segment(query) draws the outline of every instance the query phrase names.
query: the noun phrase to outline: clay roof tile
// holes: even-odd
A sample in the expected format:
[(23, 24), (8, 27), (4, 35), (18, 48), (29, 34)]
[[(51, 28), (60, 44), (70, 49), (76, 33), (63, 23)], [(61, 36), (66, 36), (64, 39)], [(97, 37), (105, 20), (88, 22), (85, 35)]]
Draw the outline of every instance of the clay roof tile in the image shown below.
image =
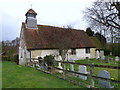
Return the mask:
[(50, 48), (54, 49), (58, 48), (57, 42), (59, 45), (62, 41), (66, 40), (64, 41), (67, 42), (69, 41), (70, 43), (69, 47), (72, 48), (80, 48), (91, 47), (95, 47), (92, 43), (89, 37), (83, 30), (69, 29), (57, 27), (51, 26), (42, 25), (38, 25), (38, 29), (35, 30), (31, 29), (26, 29), (25, 27), (25, 23), (22, 24), (24, 37), (25, 39), (25, 43), (27, 47), (27, 49), (52, 49)]
[(25, 16), (29, 13), (36, 14), (37, 16), (37, 14), (33, 9), (29, 9), (25, 15)]

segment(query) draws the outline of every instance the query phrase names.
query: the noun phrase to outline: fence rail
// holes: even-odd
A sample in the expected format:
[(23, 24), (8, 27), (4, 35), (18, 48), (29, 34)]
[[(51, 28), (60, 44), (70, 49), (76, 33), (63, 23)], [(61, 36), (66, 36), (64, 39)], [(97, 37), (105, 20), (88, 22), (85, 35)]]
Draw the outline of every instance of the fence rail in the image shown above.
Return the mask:
[[(61, 69), (56, 67), (52, 67), (56, 69), (66, 71), (64, 72), (69, 72), (77, 74), (86, 76), (90, 76), (90, 74), (85, 74), (73, 71)], [(94, 75), (91, 77), (95, 78), (105, 80), (117, 83), (120, 83), (120, 81), (118, 80), (114, 80), (106, 78), (95, 76)]]
[[(74, 80), (68, 80), (68, 81), (79, 84), (80, 85), (84, 85), (85, 87), (89, 87), (94, 88), (94, 79), (92, 78), (104, 80), (116, 83), (119, 83), (120, 85), (120, 81), (119, 80), (115, 80), (107, 78), (105, 78), (93, 75), (94, 71), (94, 67), (108, 68), (111, 69), (120, 69), (120, 67), (119, 66), (115, 66), (103, 65), (97, 65), (92, 63), (90, 64), (77, 63), (73, 62), (69, 62), (63, 61), (65, 62), (61, 61), (56, 61), (54, 60), (53, 62), (67, 64), (79, 65), (83, 65), (91, 67), (90, 68), (90, 74), (79, 73), (79, 72), (69, 70), (63, 69), (56, 67), (51, 67), (58, 70), (62, 70), (64, 72), (74, 73), (74, 74), (86, 76), (90, 77), (91, 81), (90, 80), (90, 85), (83, 84)], [(32, 60), (37, 60), (39, 59), (32, 58)], [(66, 80), (68, 79), (62, 78)], [(53, 75), (55, 76), (54, 73)]]
[[(98, 65), (94, 64), (91, 66), (97, 67), (107, 68), (114, 69), (120, 69), (120, 67), (119, 66), (115, 66), (103, 65)], [(72, 64), (81, 65), (90, 66), (92, 65), (90, 64), (85, 64), (81, 63), (69, 62), (57, 61), (53, 61), (56, 62), (65, 63)]]

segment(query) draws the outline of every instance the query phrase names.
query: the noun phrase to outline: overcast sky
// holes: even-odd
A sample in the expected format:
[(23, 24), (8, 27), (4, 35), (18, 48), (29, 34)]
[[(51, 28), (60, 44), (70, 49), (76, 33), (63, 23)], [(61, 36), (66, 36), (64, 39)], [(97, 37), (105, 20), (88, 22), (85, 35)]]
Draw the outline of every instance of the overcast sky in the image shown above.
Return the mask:
[(31, 7), (31, 3), (32, 5), (32, 9), (37, 12), (37, 22), (38, 24), (47, 25), (62, 27), (64, 25), (74, 25), (72, 26), (76, 29), (80, 29), (85, 30), (87, 27), (87, 23), (84, 21), (83, 16), (83, 12), (86, 8), (91, 6), (93, 1), (96, 1), (94, 0), (0, 0), (0, 22), (1, 28), (0, 35), (2, 32), (2, 39), (5, 40), (12, 40), (16, 38), (17, 36), (18, 38), (20, 34), (21, 26), (22, 22), (24, 22), (26, 18), (25, 19), (25, 14)]

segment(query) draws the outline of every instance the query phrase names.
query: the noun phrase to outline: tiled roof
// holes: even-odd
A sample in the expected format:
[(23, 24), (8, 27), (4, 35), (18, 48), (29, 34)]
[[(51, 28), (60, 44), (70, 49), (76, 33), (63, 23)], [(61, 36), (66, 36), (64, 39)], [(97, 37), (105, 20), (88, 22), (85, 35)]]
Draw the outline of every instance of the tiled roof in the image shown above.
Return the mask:
[(28, 13), (32, 13), (37, 15), (37, 14), (33, 9), (29, 9), (25, 15), (25, 17)]
[[(69, 43), (69, 48), (80, 48), (91, 47), (95, 47), (92, 43), (89, 37), (83, 30), (69, 29), (62, 28), (50, 26), (42, 25), (38, 25), (38, 30), (28, 29), (25, 28), (25, 23), (22, 24), (24, 37), (25, 39), (25, 43), (27, 47), (27, 49), (52, 49), (59, 48), (59, 45), (64, 42), (61, 41), (65, 41), (65, 43), (67, 42)], [(63, 44), (65, 45), (67, 45), (65, 44)]]

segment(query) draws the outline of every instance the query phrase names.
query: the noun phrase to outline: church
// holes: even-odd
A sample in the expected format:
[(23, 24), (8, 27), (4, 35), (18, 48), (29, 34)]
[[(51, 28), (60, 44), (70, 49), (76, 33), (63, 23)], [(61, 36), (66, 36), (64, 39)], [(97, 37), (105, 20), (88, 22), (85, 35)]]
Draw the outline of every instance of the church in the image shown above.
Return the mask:
[[(28, 62), (29, 62), (34, 58), (42, 57), (43, 58), (47, 55), (51, 55), (55, 56), (55, 59), (58, 60), (62, 60), (61, 55), (60, 57), (60, 52), (59, 47), (60, 45), (67, 46), (69, 46), (65, 48), (69, 48), (66, 55), (67, 55), (66, 59), (69, 60), (78, 60), (88, 58), (95, 58), (96, 52), (96, 45), (92, 42), (90, 37), (83, 31), (85, 30), (79, 30), (68, 28), (63, 28), (52, 26), (45, 25), (41, 25), (37, 24), (37, 20), (36, 17), (37, 13), (32, 9), (29, 9), (26, 14), (25, 13), (26, 18), (25, 22), (22, 23), (20, 35), (20, 39), (19, 54), (19, 63), (20, 65), (24, 65)], [(63, 44), (64, 42), (68, 42), (67, 44)], [(104, 52), (102, 51), (101, 51), (102, 53)]]

